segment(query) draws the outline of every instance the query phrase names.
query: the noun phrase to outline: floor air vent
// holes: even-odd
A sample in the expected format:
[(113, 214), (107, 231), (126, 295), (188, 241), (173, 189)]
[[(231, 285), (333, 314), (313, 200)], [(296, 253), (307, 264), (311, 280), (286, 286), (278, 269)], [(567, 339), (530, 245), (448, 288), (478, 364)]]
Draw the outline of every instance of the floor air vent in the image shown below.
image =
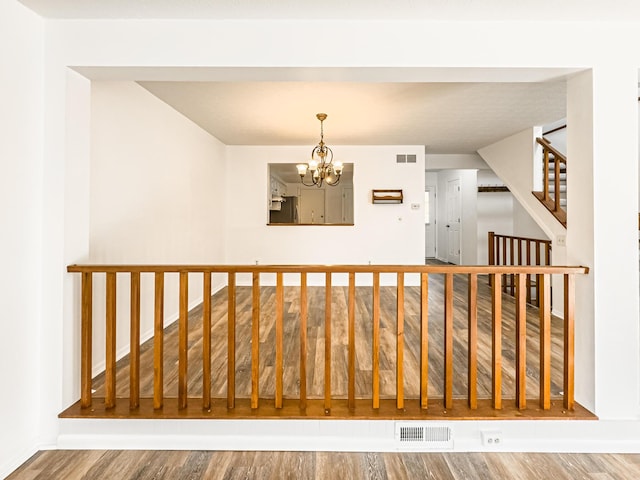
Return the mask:
[(395, 429), (395, 433), (396, 443), (399, 448), (406, 448), (423, 450), (438, 449), (453, 449), (453, 438), (451, 428), (446, 426), (430, 425), (425, 425), (424, 423), (404, 422), (396, 422)]

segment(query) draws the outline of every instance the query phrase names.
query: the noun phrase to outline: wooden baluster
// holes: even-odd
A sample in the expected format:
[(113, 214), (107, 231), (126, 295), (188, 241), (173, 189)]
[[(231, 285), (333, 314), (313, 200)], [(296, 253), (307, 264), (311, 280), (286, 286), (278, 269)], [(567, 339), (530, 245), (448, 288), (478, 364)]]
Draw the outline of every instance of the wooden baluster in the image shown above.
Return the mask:
[(477, 408), (477, 325), (477, 274), (473, 273), (468, 275), (468, 405), (471, 410)]
[(179, 286), (180, 290), (179, 303), (178, 340), (178, 409), (184, 409), (187, 407), (187, 398), (188, 394), (187, 390), (188, 372), (188, 272), (179, 272)]
[(203, 376), (203, 409), (210, 411), (211, 405), (211, 272), (203, 272), (203, 320), (202, 325), (203, 347), (202, 354)]
[(403, 384), (404, 380), (403, 376), (404, 350), (404, 273), (398, 271), (397, 276), (397, 326), (396, 349), (396, 395), (397, 409), (404, 409), (404, 393)]
[[(499, 236), (495, 236), (495, 246), (496, 250), (495, 259), (495, 265), (500, 265), (501, 257), (500, 240)], [(489, 284), (491, 285), (492, 280), (492, 276), (490, 274), (489, 276)]]
[(276, 275), (276, 307), (275, 330), (276, 331), (275, 348), (275, 408), (282, 408), (283, 404), (283, 328), (284, 298), (283, 273), (279, 271)]
[[(542, 275), (538, 274), (536, 276), (536, 284), (535, 288), (536, 296), (536, 307), (540, 307), (541, 286), (540, 285)], [(535, 256), (536, 266), (541, 266), (541, 260), (540, 243), (537, 239), (535, 242)]]
[(544, 410), (549, 410), (551, 405), (550, 398), (550, 360), (551, 356), (550, 301), (550, 278), (549, 274), (539, 275), (540, 279), (539, 289), (540, 297), (539, 313), (540, 317), (540, 387), (540, 407)]
[(82, 293), (81, 318), (81, 408), (89, 408), (92, 403), (92, 304), (92, 272), (82, 272), (81, 289)]
[(155, 272), (154, 317), (154, 409), (162, 409), (164, 397), (163, 394), (163, 361), (164, 333), (163, 329), (164, 315), (164, 272)]
[[(503, 258), (502, 265), (508, 265), (507, 260), (507, 253), (508, 255), (507, 248), (507, 236), (503, 237)], [(507, 293), (507, 275), (504, 273), (501, 280), (502, 282), (503, 293)]]
[(549, 152), (546, 147), (543, 147), (543, 180), (544, 184), (543, 189), (544, 201), (550, 201), (549, 190)]
[(307, 346), (308, 342), (307, 335), (308, 308), (307, 289), (307, 272), (301, 272), (300, 303), (300, 408), (304, 410), (307, 405)]
[(260, 328), (260, 272), (253, 272), (252, 277), (252, 330), (251, 353), (251, 408), (256, 409), (259, 405), (259, 352), (260, 340), (259, 336)]
[(115, 407), (116, 387), (116, 272), (107, 272), (106, 277), (106, 352), (105, 379), (105, 405), (106, 409)]
[(130, 402), (130, 409), (135, 409), (139, 407), (140, 389), (140, 272), (131, 272), (130, 277), (130, 353), (129, 357), (130, 381), (130, 392), (129, 396)]
[(379, 408), (379, 359), (380, 339), (379, 335), (380, 313), (380, 285), (379, 272), (373, 272), (373, 323), (372, 328), (373, 332), (372, 345), (372, 406), (375, 410)]
[(551, 242), (545, 242), (545, 261), (544, 265), (551, 265)]
[[(527, 296), (526, 300), (528, 304), (532, 304), (532, 278), (531, 274), (527, 274)], [(526, 264), (527, 266), (531, 265), (531, 241), (526, 241)]]
[(526, 275), (521, 273), (517, 275), (516, 302), (516, 405), (518, 409), (522, 409), (526, 408), (526, 323), (527, 318), (526, 307)]
[(325, 289), (325, 364), (324, 387), (324, 403), (325, 415), (330, 414), (331, 404), (331, 311), (332, 289), (332, 277), (330, 272), (326, 272)]
[(574, 408), (574, 366), (575, 346), (574, 333), (575, 325), (574, 321), (575, 301), (575, 277), (571, 274), (565, 274), (564, 277), (564, 399), (563, 404), (565, 409), (572, 411)]
[(517, 264), (519, 265), (523, 265), (523, 250), (522, 245), (524, 241), (523, 239), (519, 239), (517, 245), (518, 256), (518, 260)]
[(421, 310), (420, 315), (421, 319), (420, 328), (420, 387), (420, 405), (423, 410), (428, 408), (428, 273), (421, 273)]
[[(510, 239), (510, 264), (512, 267), (515, 263), (514, 239), (512, 236)], [(510, 274), (510, 283), (509, 288), (510, 294), (512, 297), (515, 293), (515, 278), (514, 273)]]
[(348, 409), (355, 409), (355, 295), (356, 291), (355, 286), (355, 272), (349, 272), (348, 303), (348, 386)]
[(501, 292), (501, 276), (493, 273), (494, 277), (494, 284), (491, 295), (492, 295), (492, 403), (494, 409), (502, 409), (501, 387), (502, 373), (502, 346), (501, 329), (502, 315)]
[[(489, 232), (488, 235), (488, 265), (493, 266), (491, 265), (495, 265), (495, 244), (494, 246), (495, 238), (495, 233), (493, 232)], [(491, 284), (491, 277), (489, 274), (488, 277), (489, 287)]]
[(557, 212), (560, 208), (560, 159), (555, 155), (554, 162), (554, 211)]
[(445, 273), (445, 294), (444, 317), (444, 356), (444, 407), (447, 409), (452, 408), (453, 404), (453, 273)]
[(227, 374), (227, 408), (231, 409), (235, 407), (235, 345), (236, 309), (236, 276), (235, 272), (228, 272), (228, 323), (228, 356), (227, 361), (228, 365)]

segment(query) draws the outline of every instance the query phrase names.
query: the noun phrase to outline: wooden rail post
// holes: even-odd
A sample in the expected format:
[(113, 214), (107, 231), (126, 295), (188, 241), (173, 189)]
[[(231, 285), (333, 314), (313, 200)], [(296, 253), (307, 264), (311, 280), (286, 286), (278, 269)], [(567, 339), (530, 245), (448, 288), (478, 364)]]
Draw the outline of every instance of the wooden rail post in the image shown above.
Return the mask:
[(453, 346), (454, 342), (453, 335), (453, 273), (445, 273), (445, 294), (444, 317), (444, 405), (445, 409), (449, 409), (453, 407)]
[(253, 272), (252, 277), (252, 330), (251, 353), (251, 408), (256, 409), (259, 405), (259, 372), (260, 362), (259, 358), (260, 344), (260, 276), (259, 272)]
[(203, 342), (202, 360), (203, 368), (203, 410), (210, 410), (211, 406), (211, 272), (207, 271), (203, 273), (203, 324), (202, 328)]
[(571, 274), (565, 274), (564, 277), (564, 400), (563, 404), (565, 409), (572, 411), (574, 408), (574, 373), (575, 365), (574, 361), (575, 349), (575, 321), (574, 317), (575, 307), (575, 277)]
[(421, 409), (428, 409), (428, 303), (428, 273), (421, 273), (421, 287), (420, 332), (420, 403)]
[(325, 277), (325, 346), (325, 357), (324, 394), (324, 405), (325, 415), (329, 415), (331, 408), (331, 340), (331, 326), (332, 278), (331, 272), (326, 272)]
[(375, 410), (379, 408), (379, 397), (380, 393), (379, 370), (380, 330), (380, 279), (379, 272), (373, 272), (373, 318), (372, 333), (373, 337), (372, 342), (372, 406)]
[(81, 408), (87, 408), (91, 407), (92, 401), (92, 272), (83, 272), (81, 283), (82, 298), (81, 315)]
[(356, 298), (355, 277), (355, 272), (349, 272), (348, 303), (348, 409), (355, 409), (355, 340), (355, 302)]
[(283, 405), (283, 327), (284, 305), (284, 297), (283, 274), (281, 271), (276, 274), (276, 294), (275, 343), (275, 408), (280, 409)]
[(517, 275), (516, 292), (516, 365), (516, 372), (515, 376), (516, 380), (516, 405), (518, 409), (522, 409), (526, 408), (526, 324), (527, 317), (526, 308), (526, 275), (521, 273)]
[(188, 272), (180, 272), (179, 277), (179, 287), (180, 291), (179, 300), (179, 309), (178, 332), (179, 336), (178, 355), (178, 408), (183, 409), (187, 407), (187, 400), (188, 394), (187, 390), (188, 374)]
[(116, 272), (107, 272), (106, 277), (106, 354), (105, 377), (105, 404), (106, 408), (111, 408), (115, 407), (116, 397), (116, 303)]
[(396, 338), (396, 405), (397, 409), (404, 409), (404, 379), (403, 375), (404, 353), (404, 273), (398, 271), (397, 276), (397, 295), (396, 293), (397, 304), (396, 313), (397, 311), (396, 326), (397, 335)]
[(492, 290), (492, 401), (494, 409), (502, 409), (502, 396), (501, 392), (502, 384), (502, 330), (501, 326), (502, 318), (501, 287), (501, 276), (494, 273), (494, 284)]
[(300, 299), (300, 407), (303, 411), (307, 406), (307, 341), (308, 302), (307, 295), (307, 272), (301, 272)]
[(540, 300), (539, 304), (540, 326), (540, 366), (539, 368), (540, 406), (543, 410), (547, 410), (551, 408), (550, 391), (550, 386), (551, 382), (550, 373), (551, 351), (551, 340), (550, 287), (550, 279), (548, 274), (539, 275), (541, 284), (539, 286)]
[(227, 373), (227, 409), (235, 408), (235, 345), (236, 307), (236, 276), (235, 272), (228, 272), (228, 285), (227, 289), (228, 297), (227, 333), (228, 335), (227, 342), (228, 346), (227, 361), (228, 366)]
[(164, 336), (164, 272), (155, 272), (154, 321), (154, 409), (159, 409), (163, 407), (163, 402), (164, 398), (163, 391), (163, 358)]
[(129, 364), (130, 372), (130, 393), (129, 397), (130, 403), (130, 409), (135, 409), (139, 407), (140, 391), (140, 272), (131, 272), (130, 281), (130, 354), (129, 353), (130, 360)]
[(477, 409), (477, 347), (478, 341), (477, 318), (477, 274), (473, 273), (468, 275), (468, 405), (470, 409)]

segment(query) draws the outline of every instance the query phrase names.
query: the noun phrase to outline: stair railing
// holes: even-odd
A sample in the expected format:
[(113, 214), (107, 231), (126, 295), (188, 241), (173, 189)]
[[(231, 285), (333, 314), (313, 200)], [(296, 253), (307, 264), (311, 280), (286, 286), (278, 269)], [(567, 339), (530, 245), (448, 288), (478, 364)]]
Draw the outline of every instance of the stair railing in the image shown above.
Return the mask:
[[(562, 208), (560, 200), (561, 194), (560, 182), (561, 168), (561, 163), (565, 165), (565, 174), (566, 172), (566, 156), (553, 147), (549, 141), (544, 138), (536, 138), (537, 143), (543, 147), (543, 192), (533, 192), (550, 212), (566, 227), (566, 211)], [(549, 177), (551, 160), (553, 159), (554, 187), (553, 197), (552, 198)]]
[[(551, 266), (551, 241), (540, 239), (496, 234), (488, 231), (488, 266)], [(526, 274), (526, 303), (540, 307), (540, 279), (538, 275)], [(503, 274), (502, 292), (514, 296), (516, 291), (516, 282), (514, 274)], [(489, 276), (489, 286), (493, 277)]]

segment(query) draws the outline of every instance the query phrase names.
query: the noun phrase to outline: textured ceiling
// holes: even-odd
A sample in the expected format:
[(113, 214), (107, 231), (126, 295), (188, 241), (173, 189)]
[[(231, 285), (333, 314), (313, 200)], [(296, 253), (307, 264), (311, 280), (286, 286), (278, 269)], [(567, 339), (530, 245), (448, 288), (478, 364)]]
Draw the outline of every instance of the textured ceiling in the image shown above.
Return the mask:
[(565, 81), (538, 83), (372, 83), (306, 82), (139, 82), (142, 86), (228, 145), (314, 145), (319, 139), (320, 125), (315, 115), (320, 112), (328, 113), (328, 117), (324, 124), (325, 141), (330, 145), (426, 145), (428, 153), (469, 153), (533, 125), (543, 125), (565, 118)]
[(527, 21), (546, 20), (596, 20), (631, 20), (640, 18), (640, 2), (636, 0), (537, 0), (533, 2), (510, 0), (327, 0), (321, 1), (297, 0), (21, 0), (21, 2), (41, 15), (53, 18), (175, 18), (198, 19), (206, 18), (227, 19), (416, 19), (456, 21), (479, 20), (523, 20)]

